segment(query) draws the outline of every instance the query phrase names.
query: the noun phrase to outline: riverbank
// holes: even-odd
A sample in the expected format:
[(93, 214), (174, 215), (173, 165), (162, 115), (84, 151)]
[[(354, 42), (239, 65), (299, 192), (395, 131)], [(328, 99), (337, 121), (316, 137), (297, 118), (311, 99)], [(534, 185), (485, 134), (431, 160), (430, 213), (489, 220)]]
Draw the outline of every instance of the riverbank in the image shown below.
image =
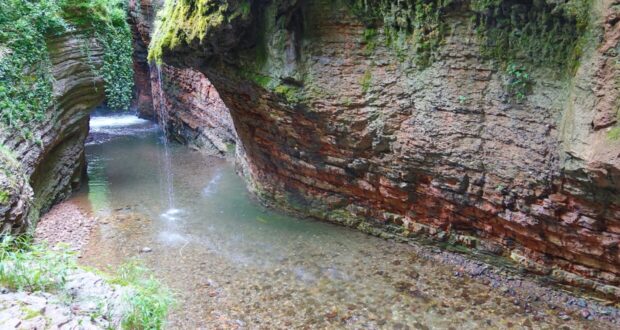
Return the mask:
[[(576, 295), (570, 292), (561, 290), (556, 286), (545, 285), (524, 276), (520, 276), (508, 269), (488, 264), (454, 252), (447, 251), (438, 247), (409, 244), (408, 246), (420, 258), (432, 263), (438, 263), (452, 268), (451, 275), (439, 274), (442, 281), (460, 283), (464, 280), (473, 280), (511, 301), (515, 310), (531, 316), (533, 321), (550, 322), (558, 326), (564, 325), (579, 328), (611, 328), (620, 324), (620, 312), (611, 301), (594, 300), (590, 297)], [(36, 236), (37, 240), (57, 243), (64, 242), (80, 252), (89, 239), (90, 234), (100, 226), (90, 214), (76, 205), (75, 201), (67, 201), (58, 205), (43, 217), (36, 232), (42, 230), (45, 234)], [(114, 222), (127, 223), (129, 210), (121, 210), (107, 217), (104, 222), (104, 226), (115, 226)], [(218, 315), (210, 320), (216, 325), (237, 328), (242, 328), (237, 321), (225, 316)], [(402, 282), (400, 290), (423, 297), (427, 294), (421, 292), (413, 286)], [(466, 298), (472, 305), (484, 303), (472, 293), (472, 299)], [(41, 299), (51, 300), (45, 295), (35, 295), (32, 300), (39, 304)], [(394, 261), (393, 264), (407, 270), (407, 262)], [(415, 270), (411, 270), (409, 276), (416, 281), (419, 276)], [(217, 295), (218, 289), (217, 284), (213, 284), (211, 296)], [(18, 301), (30, 301), (22, 299), (23, 293), (14, 294)], [(107, 295), (114, 299), (114, 289)], [(140, 251), (139, 246), (134, 246), (133, 250)], [(140, 226), (147, 220), (142, 218)], [(55, 230), (46, 230), (52, 226)], [(527, 322), (521, 325), (533, 325)], [(82, 311), (89, 309), (77, 308)], [(72, 221), (67, 221), (63, 224), (63, 219)], [(203, 275), (209, 278), (209, 273)], [(93, 278), (86, 276), (89, 281)], [(24, 324), (34, 323), (30, 321)], [(400, 243), (393, 244), (405, 245)]]
[(49, 246), (55, 246), (60, 243), (67, 243), (73, 251), (81, 252), (82, 248), (87, 244), (90, 238), (91, 234), (97, 223), (95, 217), (88, 215), (85, 210), (74, 203), (70, 202), (62, 202), (54, 207), (40, 219), (35, 230), (34, 238), (36, 243), (45, 243)]
[(69, 201), (58, 204), (42, 217), (32, 239), (25, 237), (13, 238), (7, 235), (0, 243), (0, 328), (36, 330), (43, 329), (162, 329), (169, 308), (174, 301), (172, 293), (161, 283), (150, 276), (150, 272), (138, 261), (129, 261), (108, 273), (79, 264), (78, 259), (97, 224), (96, 219), (75, 203)]

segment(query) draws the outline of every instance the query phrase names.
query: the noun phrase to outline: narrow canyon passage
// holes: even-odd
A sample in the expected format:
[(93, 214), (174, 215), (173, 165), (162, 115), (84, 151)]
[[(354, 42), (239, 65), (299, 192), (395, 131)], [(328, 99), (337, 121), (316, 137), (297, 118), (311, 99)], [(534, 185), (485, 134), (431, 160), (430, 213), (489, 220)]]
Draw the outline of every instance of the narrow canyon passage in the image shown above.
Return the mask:
[(616, 329), (620, 323), (620, 0), (0, 0), (0, 329), (22, 329)]
[(422, 255), (424, 248), (383, 240), (354, 230), (323, 222), (287, 217), (262, 208), (250, 198), (242, 181), (235, 173), (230, 163), (218, 158), (209, 157), (179, 145), (170, 145), (176, 210), (167, 209), (168, 204), (162, 136), (156, 124), (128, 115), (91, 118), (91, 135), (86, 147), (89, 182), (71, 201), (92, 210), (100, 223), (84, 253), (80, 263), (102, 269), (113, 269), (133, 258), (141, 260), (160, 278), (178, 294), (178, 306), (172, 312), (168, 323), (170, 329), (221, 328), (269, 329), (278, 328), (334, 328), (401, 329), (497, 328), (526, 327), (536, 323), (542, 328), (606, 328), (605, 324), (564, 315), (541, 301), (520, 301), (502, 289), (503, 283), (473, 280), (459, 274), (458, 268), (437, 263)]

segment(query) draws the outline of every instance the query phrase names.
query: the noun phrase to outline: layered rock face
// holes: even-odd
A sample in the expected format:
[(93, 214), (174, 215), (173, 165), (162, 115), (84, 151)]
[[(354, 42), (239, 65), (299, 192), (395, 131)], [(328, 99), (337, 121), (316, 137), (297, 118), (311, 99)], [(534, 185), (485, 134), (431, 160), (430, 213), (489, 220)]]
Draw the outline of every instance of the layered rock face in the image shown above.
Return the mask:
[[(4, 145), (6, 149), (0, 151), (0, 164), (4, 171), (0, 172), (0, 191), (5, 192), (6, 196), (0, 204), (0, 234), (22, 232), (31, 226), (41, 212), (45, 212), (54, 203), (67, 197), (72, 190), (78, 186), (85, 165), (84, 152), (84, 141), (88, 133), (89, 111), (104, 100), (103, 80), (94, 73), (102, 64), (102, 50), (97, 42), (77, 32), (47, 40), (54, 78), (53, 91), (56, 102), (54, 107), (46, 112), (47, 118), (39, 123), (33, 125), (32, 130), (40, 140), (22, 138), (17, 134), (6, 129), (0, 130), (0, 145)], [(87, 44), (89, 51), (84, 51)]]
[(481, 55), (480, 40), (469, 24), (469, 13), (458, 8), (445, 17), (450, 30), (429, 67), (420, 67), (391, 48), (380, 26), (375, 42), (368, 42), (366, 25), (340, 1), (265, 1), (254, 4), (250, 14), (211, 30), (205, 39), (164, 52), (164, 61), (171, 65), (199, 70), (209, 78), (230, 110), (244, 151), (240, 157), (249, 186), (264, 203), (301, 214), (345, 224), (377, 235), (407, 239), (418, 235), (456, 242), (513, 258), (530, 270), (620, 298), (620, 142), (608, 134), (617, 123), (619, 96), (618, 82), (618, 3), (597, 0), (592, 10), (598, 41), (585, 50), (577, 73), (559, 78), (544, 67), (531, 69), (535, 83), (529, 95), (521, 103), (511, 98), (505, 87), (508, 78), (503, 68)]
[(184, 144), (210, 154), (223, 155), (233, 150), (237, 139), (229, 111), (222, 101), (214, 87), (204, 74), (191, 68), (177, 68), (170, 65), (162, 64), (158, 67), (149, 65), (146, 52), (153, 30), (154, 12), (161, 6), (160, 2), (148, 0), (131, 0), (129, 8), (132, 28), (134, 35), (134, 61), (135, 77), (137, 88), (137, 107), (140, 114), (146, 117), (166, 118), (166, 129), (170, 137)]

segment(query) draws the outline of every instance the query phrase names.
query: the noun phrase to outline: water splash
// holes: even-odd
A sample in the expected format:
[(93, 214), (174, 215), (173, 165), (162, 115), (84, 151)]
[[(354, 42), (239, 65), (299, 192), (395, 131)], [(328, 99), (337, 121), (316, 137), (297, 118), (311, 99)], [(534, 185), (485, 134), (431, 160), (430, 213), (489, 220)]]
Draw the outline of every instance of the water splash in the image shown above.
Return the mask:
[(93, 116), (90, 121), (90, 130), (93, 132), (98, 132), (106, 128), (125, 128), (133, 126), (144, 125), (148, 124), (150, 122), (148, 120), (142, 119), (135, 115), (129, 114), (124, 115), (108, 116)]
[(167, 124), (169, 121), (169, 117), (168, 112), (165, 106), (164, 95), (161, 85), (163, 84), (161, 68), (157, 65), (155, 65), (158, 80), (154, 87), (157, 89), (159, 100), (159, 107), (153, 102), (154, 111), (157, 115), (158, 122), (162, 132), (163, 149), (162, 169), (163, 174), (161, 177), (164, 181), (165, 191), (167, 198), (168, 210), (175, 210), (174, 185), (174, 176), (169, 142), (168, 137)]

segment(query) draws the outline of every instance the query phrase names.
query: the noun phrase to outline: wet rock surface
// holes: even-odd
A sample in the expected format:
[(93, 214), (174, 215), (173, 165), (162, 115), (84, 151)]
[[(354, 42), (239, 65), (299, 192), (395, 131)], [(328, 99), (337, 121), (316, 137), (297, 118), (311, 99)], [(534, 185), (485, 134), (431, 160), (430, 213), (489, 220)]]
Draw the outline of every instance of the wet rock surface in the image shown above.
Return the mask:
[(91, 273), (78, 272), (68, 276), (64, 291), (70, 295), (38, 292), (12, 292), (8, 289), (0, 288), (0, 329), (25, 329), (29, 330), (52, 329), (120, 329), (121, 322), (123, 314), (127, 307), (123, 300), (123, 296), (132, 293), (126, 289), (106, 284), (102, 278)]
[[(451, 241), (508, 257), (525, 268), (571, 285), (589, 288), (607, 296), (620, 297), (620, 231), (620, 144), (606, 136), (618, 103), (618, 85), (607, 81), (618, 76), (617, 53), (609, 50), (618, 45), (617, 8), (612, 1), (604, 1), (595, 13), (599, 45), (588, 48), (581, 58), (581, 65), (573, 77), (555, 78), (544, 68), (533, 68), (531, 74), (536, 83), (530, 95), (520, 103), (511, 101), (503, 87), (507, 78), (502, 70), (482, 57), (480, 45), (465, 16), (456, 12), (446, 18), (451, 29), (433, 64), (423, 70), (388, 47), (380, 28), (373, 46), (364, 38), (366, 26), (342, 5), (316, 0), (300, 3), (283, 1), (261, 2), (247, 19), (212, 30), (203, 43), (179, 46), (163, 56), (168, 65), (199, 70), (209, 78), (231, 112), (240, 142), (239, 163), (251, 189), (266, 204), (300, 214), (344, 224), (383, 237), (425, 236), (440, 241)], [(237, 39), (226, 38), (233, 31)]]

